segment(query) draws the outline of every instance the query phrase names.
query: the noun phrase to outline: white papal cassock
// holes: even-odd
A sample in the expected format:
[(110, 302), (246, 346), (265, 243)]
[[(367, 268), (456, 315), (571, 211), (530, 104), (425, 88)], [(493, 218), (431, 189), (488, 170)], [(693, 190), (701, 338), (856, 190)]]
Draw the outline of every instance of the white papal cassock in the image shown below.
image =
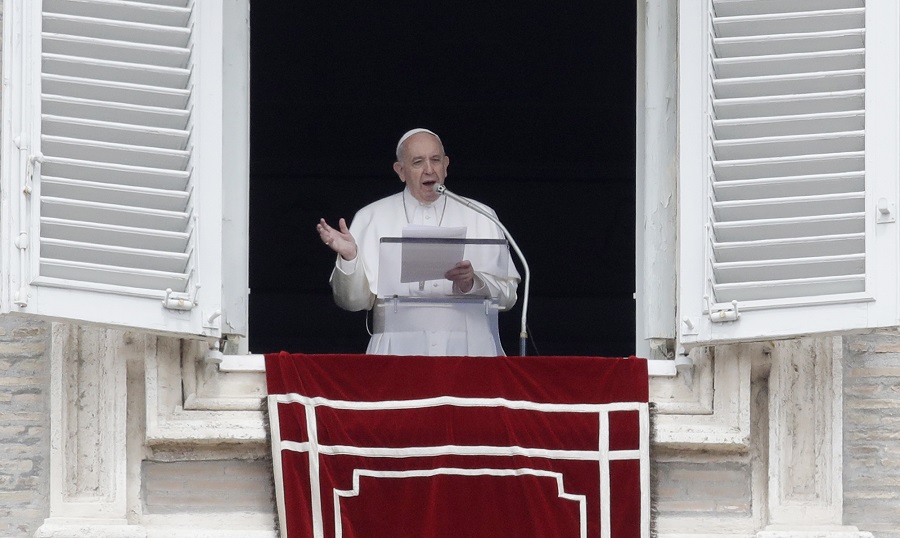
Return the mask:
[[(347, 261), (338, 256), (330, 280), (337, 306), (352, 311), (372, 309), (377, 298), (380, 239), (386, 237), (400, 237), (405, 226), (412, 224), (452, 227), (465, 226), (467, 239), (504, 239), (502, 232), (493, 221), (445, 195), (429, 206), (418, 201), (406, 190), (399, 193), (374, 202), (359, 210), (351, 222), (350, 231), (357, 243), (358, 253), (356, 260)], [(443, 323), (438, 319), (431, 318), (435, 311), (426, 311), (421, 318), (421, 326), (412, 330), (383, 332), (378, 330), (378, 324), (369, 342), (367, 353), (389, 355), (413, 355), (496, 356), (505, 354), (488, 325), (487, 316), (471, 316), (464, 321), (465, 329), (459, 330), (460, 323)], [(480, 269), (476, 260), (472, 260), (477, 282), (472, 290), (466, 294), (454, 289), (451, 280), (428, 281), (420, 293), (430, 296), (461, 295), (495, 297), (501, 311), (510, 309), (516, 302), (516, 290), (520, 277), (510, 258), (507, 275), (500, 276)], [(472, 201), (492, 214), (493, 210), (483, 204)]]

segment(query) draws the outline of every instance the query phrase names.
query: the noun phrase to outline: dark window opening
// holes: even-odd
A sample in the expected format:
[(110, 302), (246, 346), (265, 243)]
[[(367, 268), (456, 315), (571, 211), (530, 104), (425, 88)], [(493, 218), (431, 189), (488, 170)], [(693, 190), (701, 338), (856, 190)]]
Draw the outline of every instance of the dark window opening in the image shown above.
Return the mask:
[[(428, 5), (413, 1), (347, 5), (318, 2), (254, 2), (251, 7), (251, 116), (250, 347), (253, 352), (362, 353), (368, 340), (363, 313), (344, 312), (334, 305), (328, 279), (335, 257), (319, 242), (313, 226), (321, 216), (333, 223), (368, 203), (403, 188), (391, 168), (396, 140), (409, 128), (426, 127), (440, 134), (451, 159), (447, 187), (491, 205), (524, 251), (533, 272), (528, 320), (533, 345), (528, 354), (621, 356), (634, 353), (635, 69), (635, 3), (576, 0), (557, 5), (514, 2)], [(501, 315), (501, 334), (507, 354), (517, 353), (522, 286), (517, 308)]]

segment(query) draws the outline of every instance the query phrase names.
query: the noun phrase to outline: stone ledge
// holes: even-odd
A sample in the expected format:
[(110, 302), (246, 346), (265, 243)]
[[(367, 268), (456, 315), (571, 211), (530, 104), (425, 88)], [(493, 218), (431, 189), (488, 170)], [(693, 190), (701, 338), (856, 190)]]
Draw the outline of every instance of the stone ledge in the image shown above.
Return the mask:
[(162, 526), (146, 527), (142, 525), (75, 523), (45, 523), (34, 533), (34, 538), (278, 538), (275, 529), (220, 529), (189, 527), (176, 527)]
[(80, 521), (51, 519), (46, 521), (34, 534), (34, 538), (147, 538), (147, 531), (143, 526), (128, 525), (127, 522), (85, 519)]
[(871, 533), (859, 530), (855, 527), (851, 526), (816, 526), (794, 527), (777, 525), (779, 526), (771, 526), (764, 530), (757, 533), (756, 538), (874, 538)]
[(147, 538), (277, 538), (278, 534), (273, 530), (228, 530), (214, 529), (192, 528), (169, 528), (160, 527), (148, 529)]

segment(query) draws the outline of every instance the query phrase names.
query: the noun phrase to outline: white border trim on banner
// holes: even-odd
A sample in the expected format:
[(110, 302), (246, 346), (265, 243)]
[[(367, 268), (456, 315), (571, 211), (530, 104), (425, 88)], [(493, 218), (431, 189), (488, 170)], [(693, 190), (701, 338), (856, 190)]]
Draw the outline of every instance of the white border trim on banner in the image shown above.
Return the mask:
[[(477, 456), (520, 456), (561, 460), (596, 461), (599, 467), (600, 487), (600, 520), (601, 538), (610, 538), (610, 483), (609, 466), (611, 461), (639, 460), (640, 473), (642, 538), (649, 538), (650, 517), (649, 404), (640, 402), (620, 402), (605, 404), (557, 404), (495, 398), (464, 398), (447, 396), (421, 399), (362, 402), (303, 396), (296, 393), (269, 395), (270, 425), (277, 426), (277, 403), (304, 405), (309, 442), (284, 441), (273, 432), (273, 464), (276, 474), (276, 495), (279, 505), (279, 517), (283, 526), (282, 537), (286, 538), (286, 526), (284, 518), (283, 479), (281, 472), (281, 450), (309, 453), (313, 538), (324, 538), (319, 459), (321, 455), (348, 455), (379, 458), (400, 458), (448, 455)], [(509, 446), (466, 446), (452, 445), (396, 448), (382, 447), (356, 447), (341, 445), (319, 445), (315, 412), (316, 407), (349, 410), (393, 410), (426, 408), (439, 406), (472, 407), (497, 407), (553, 413), (597, 413), (599, 422), (598, 450), (558, 450)], [(619, 411), (639, 411), (639, 450), (609, 451), (609, 413)], [(358, 491), (358, 475), (379, 477), (394, 474), (398, 477), (421, 476), (447, 469), (430, 470), (400, 471), (354, 470), (354, 490), (335, 490), (335, 528), (340, 538), (339, 497)], [(507, 474), (516, 470), (497, 469), (459, 470), (462, 471), (484, 471), (484, 475), (495, 472)], [(583, 537), (587, 530), (586, 512), (583, 512)], [(553, 474), (551, 471), (525, 470)], [(564, 496), (560, 476), (560, 493)]]
[(436, 469), (425, 469), (398, 471), (382, 471), (363, 469), (355, 469), (353, 475), (353, 490), (333, 490), (334, 500), (335, 538), (342, 538), (342, 526), (340, 508), (340, 497), (351, 497), (358, 496), (360, 492), (360, 477), (365, 476), (377, 478), (405, 478), (428, 477), (443, 475), (472, 476), (533, 476), (554, 478), (557, 484), (558, 493), (560, 498), (579, 503), (580, 538), (587, 538), (587, 501), (586, 496), (566, 493), (563, 483), (564, 478), (562, 473), (529, 468), (501, 469), (434, 468)]
[(271, 395), (267, 398), (269, 426), (271, 438), (271, 446), (275, 487), (277, 512), (280, 524), (280, 534), (281, 538), (287, 538), (286, 515), (284, 493), (284, 483), (281, 454), (284, 442), (281, 440), (280, 431), (280, 426), (278, 410), (278, 399), (277, 395)]

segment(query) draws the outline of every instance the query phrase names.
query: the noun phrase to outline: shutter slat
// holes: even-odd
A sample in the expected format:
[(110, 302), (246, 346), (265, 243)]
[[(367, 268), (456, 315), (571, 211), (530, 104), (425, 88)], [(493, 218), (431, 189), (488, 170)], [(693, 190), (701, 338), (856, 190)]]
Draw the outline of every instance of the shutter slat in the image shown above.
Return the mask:
[(865, 27), (865, 8), (860, 8), (794, 12), (783, 12), (723, 17), (715, 17), (713, 25), (717, 37), (761, 36), (796, 33), (831, 31)]
[(190, 234), (185, 232), (169, 232), (162, 230), (152, 230), (131, 226), (115, 225), (77, 221), (50, 217), (42, 217), (41, 222), (42, 237), (85, 242), (89, 241), (96, 244), (146, 249), (170, 252), (186, 252), (189, 244)]
[(832, 195), (821, 195), (785, 198), (766, 198), (749, 200), (714, 202), (713, 208), (717, 222), (729, 222), (745, 220), (764, 220), (769, 219), (863, 212), (865, 208), (865, 194), (857, 192)]
[(814, 237), (792, 237), (781, 239), (775, 239), (752, 241), (734, 241), (726, 243), (713, 243), (717, 259), (720, 263), (759, 260), (769, 260), (799, 257), (850, 255), (864, 251), (865, 239), (865, 233), (855, 233), (853, 234), (829, 235)]
[(114, 204), (128, 200), (128, 205), (143, 207), (168, 211), (186, 212), (190, 196), (189, 192), (127, 186), (96, 182), (60, 178), (44, 175), (42, 179), (42, 194), (49, 197)]
[(865, 232), (865, 213), (852, 213), (835, 215), (761, 219), (727, 222), (717, 222), (713, 224), (713, 230), (716, 242), (747, 241), (791, 238), (818, 237), (824, 235), (836, 235), (858, 233)]
[(863, 48), (864, 44), (864, 30), (860, 29), (823, 32), (784, 34), (775, 34), (760, 40), (757, 36), (749, 37), (719, 38), (713, 39), (713, 44), (717, 58), (731, 58), (741, 56), (759, 56), (810, 52), (826, 50), (842, 50)]
[(175, 68), (186, 68), (190, 57), (190, 50), (183, 47), (173, 47), (136, 43), (118, 40), (99, 39), (91, 37), (42, 33), (43, 53), (60, 54), (113, 61), (120, 61), (127, 62), (139, 58), (148, 65), (152, 65)]
[(82, 118), (86, 120), (136, 125), (140, 125), (150, 128), (185, 130), (190, 116), (189, 111), (185, 109), (156, 107), (136, 104), (112, 103), (104, 101), (65, 96), (56, 96), (44, 94), (42, 98), (43, 110), (45, 114), (71, 118)]
[(142, 2), (124, 2), (120, 0), (43, 0), (44, 10), (59, 14), (72, 15), (90, 18), (105, 19), (158, 25), (182, 27), (186, 26), (190, 16), (190, 9), (183, 7), (150, 4)]
[(856, 8), (862, 8), (865, 0), (713, 0), (713, 4), (716, 15), (723, 17), (746, 15), (771, 14), (783, 13)]
[(188, 46), (190, 39), (190, 28), (185, 27), (181, 28), (167, 26), (113, 21), (83, 17), (45, 13), (43, 19), (43, 31), (49, 33), (97, 38), (101, 39), (126, 41), (154, 45), (183, 48)]
[(66, 280), (87, 281), (100, 284), (164, 290), (169, 288), (174, 291), (181, 292), (185, 291), (189, 278), (189, 274), (171, 273), (160, 271), (143, 270), (132, 268), (124, 268), (93, 263), (80, 263), (75, 261), (40, 258), (40, 264), (41, 276)]
[(834, 295), (858, 293), (865, 290), (865, 274), (858, 274), (835, 277), (830, 277), (775, 281), (747, 282), (740, 284), (723, 284), (714, 286), (714, 292), (718, 303), (726, 303), (733, 300), (742, 301), (753, 301), (796, 298), (801, 297)]
[(716, 160), (733, 160), (771, 158), (790, 157), (806, 155), (820, 155), (863, 151), (865, 146), (865, 130), (861, 131), (832, 133), (820, 133), (790, 136), (776, 136), (718, 141), (713, 144)]
[(712, 164), (717, 180), (722, 181), (771, 177), (810, 175), (834, 173), (855, 172), (863, 170), (865, 153), (860, 151), (841, 154), (807, 155), (778, 158), (745, 159), (730, 161), (717, 161)]
[(714, 264), (713, 268), (715, 272), (717, 283), (724, 284), (752, 281), (771, 281), (804, 279), (840, 276), (850, 274), (862, 274), (865, 270), (865, 257), (863, 253), (839, 256), (819, 256), (804, 258), (794, 258), (770, 260), (756, 260), (748, 262), (727, 262)]
[(823, 71), (844, 71), (864, 68), (865, 62), (865, 49), (853, 49), (851, 50), (829, 51), (729, 58), (725, 59), (713, 60), (713, 66), (717, 77), (721, 80), (735, 78), (746, 78), (760, 76), (768, 76), (805, 73), (815, 73)]
[(143, 3), (150, 4), (170, 6), (183, 7), (187, 7), (191, 0), (141, 0)]
[(190, 172), (182, 170), (169, 170), (154, 168), (122, 165), (109, 163), (102, 163), (53, 157), (46, 157), (42, 167), (42, 172), (47, 175), (71, 179), (76, 179), (134, 186), (144, 186), (168, 190), (187, 190), (190, 177)]
[(864, 85), (865, 69), (852, 69), (810, 73), (784, 74), (715, 80), (713, 84), (716, 98), (732, 98), (830, 92), (838, 92), (858, 89)]
[(63, 158), (79, 158), (90, 161), (134, 166), (176, 170), (185, 168), (190, 156), (190, 152), (183, 150), (170, 150), (159, 148), (121, 144), (53, 136), (42, 136), (42, 147), (45, 152)]
[(110, 266), (184, 274), (186, 272), (189, 255), (185, 253), (177, 253), (134, 248), (112, 246), (85, 242), (51, 239), (47, 238), (41, 244), (41, 258), (68, 260), (84, 263), (97, 263)]
[(768, 197), (779, 198), (857, 192), (864, 192), (864, 172), (853, 172), (842, 174), (826, 174), (785, 177), (772, 177), (746, 180), (718, 181), (713, 185), (716, 200), (721, 201), (746, 200), (754, 200)]
[(176, 89), (109, 81), (100, 81), (79, 77), (45, 74), (42, 78), (42, 89), (44, 94), (65, 96), (106, 101), (118, 103), (166, 108), (186, 108), (190, 94), (189, 89)]
[(189, 214), (184, 212), (156, 210), (132, 206), (56, 198), (47, 196), (42, 196), (42, 216), (77, 221), (124, 226), (129, 226), (155, 230), (177, 232), (187, 229)]
[(48, 74), (91, 79), (107, 82), (120, 82), (158, 88), (171, 88), (182, 89), (187, 85), (190, 75), (190, 71), (186, 69), (125, 62), (83, 58), (69, 55), (51, 54), (43, 54), (43, 73)]
[(107, 142), (115, 142), (130, 145), (146, 146), (169, 149), (182, 150), (187, 146), (189, 134), (186, 130), (159, 128), (104, 121), (47, 115), (42, 115), (42, 130), (44, 134), (58, 137), (71, 138), (86, 138), (91, 140)]
[(774, 116), (802, 115), (861, 110), (865, 109), (865, 93), (861, 88), (837, 92), (827, 92), (803, 94), (793, 94), (766, 96), (753, 96), (741, 98), (723, 99), (714, 99), (713, 104), (716, 119), (720, 120)]
[(803, 135), (817, 133), (834, 133), (846, 131), (864, 131), (864, 110), (854, 110), (847, 112), (830, 112), (818, 114), (802, 114), (787, 116), (761, 117), (718, 120), (712, 122), (717, 141), (741, 138), (757, 138), (777, 136)]

